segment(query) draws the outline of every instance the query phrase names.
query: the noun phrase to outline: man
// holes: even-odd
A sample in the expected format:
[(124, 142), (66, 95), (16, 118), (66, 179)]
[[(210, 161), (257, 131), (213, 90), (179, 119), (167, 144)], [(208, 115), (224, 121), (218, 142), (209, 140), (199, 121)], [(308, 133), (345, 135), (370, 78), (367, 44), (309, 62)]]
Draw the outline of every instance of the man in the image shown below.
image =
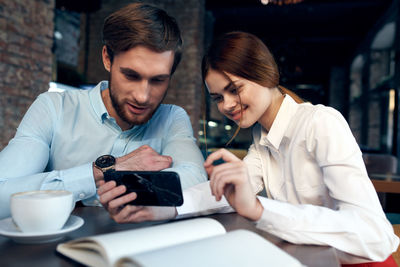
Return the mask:
[(99, 205), (96, 195), (96, 187), (103, 181), (104, 172), (110, 169), (121, 170), (143, 170), (152, 171), (169, 170), (178, 172), (181, 178), (182, 187), (186, 188), (207, 180), (203, 165), (203, 158), (194, 140), (189, 118), (182, 108), (171, 105), (160, 105), (165, 96), (171, 78), (180, 60), (182, 42), (179, 29), (174, 19), (158, 8), (139, 3), (129, 5), (110, 15), (105, 21), (103, 31), (104, 46), (102, 52), (104, 67), (110, 74), (108, 82), (101, 82), (93, 89), (86, 91), (80, 90), (57, 93), (43, 93), (36, 99), (23, 118), (15, 136), (0, 154), (0, 219), (9, 216), (9, 198), (12, 193), (31, 190), (64, 189), (73, 192), (75, 201), (81, 201), (86, 205)]

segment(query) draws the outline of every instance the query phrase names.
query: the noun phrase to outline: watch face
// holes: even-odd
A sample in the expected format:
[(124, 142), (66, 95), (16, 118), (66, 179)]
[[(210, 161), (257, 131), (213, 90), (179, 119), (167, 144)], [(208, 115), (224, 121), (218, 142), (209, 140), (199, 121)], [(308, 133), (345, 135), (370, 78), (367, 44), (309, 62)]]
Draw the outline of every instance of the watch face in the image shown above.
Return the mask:
[(101, 156), (96, 160), (95, 165), (101, 168), (105, 168), (111, 166), (115, 164), (115, 158), (113, 156), (109, 155), (104, 155), (102, 156)]

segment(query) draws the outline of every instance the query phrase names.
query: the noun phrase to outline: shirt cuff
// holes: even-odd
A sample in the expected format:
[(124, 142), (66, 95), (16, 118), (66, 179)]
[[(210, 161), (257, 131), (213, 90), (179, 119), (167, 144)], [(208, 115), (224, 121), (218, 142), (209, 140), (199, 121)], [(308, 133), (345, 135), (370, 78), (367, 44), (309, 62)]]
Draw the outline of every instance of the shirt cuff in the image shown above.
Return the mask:
[(184, 202), (182, 206), (176, 207), (178, 216), (176, 217), (178, 218), (203, 215), (215, 213), (221, 213), (232, 212), (234, 211), (224, 197), (220, 201), (216, 201), (214, 196), (212, 196), (210, 187), (209, 182), (204, 182), (183, 191)]
[(96, 188), (95, 181), (93, 175), (93, 170), (92, 163), (88, 163), (83, 165), (76, 167), (60, 171), (60, 176), (62, 179), (65, 189), (72, 192), (74, 196), (75, 201), (79, 201), (94, 196), (96, 193)]
[(267, 231), (276, 230), (293, 229), (298, 225), (298, 221), (295, 216), (295, 210), (291, 211), (290, 209), (292, 205), (288, 203), (286, 203), (260, 196), (257, 196), (261, 203), (264, 208), (261, 218), (256, 222), (256, 227), (263, 230)]

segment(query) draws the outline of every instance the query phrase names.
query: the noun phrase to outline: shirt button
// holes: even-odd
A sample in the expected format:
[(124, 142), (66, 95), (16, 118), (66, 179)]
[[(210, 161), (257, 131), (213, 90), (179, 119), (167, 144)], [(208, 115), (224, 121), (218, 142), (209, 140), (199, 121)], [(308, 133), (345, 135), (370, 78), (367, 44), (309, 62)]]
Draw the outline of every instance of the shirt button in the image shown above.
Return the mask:
[(80, 199), (82, 199), (86, 196), (85, 195), (84, 193), (80, 193), (79, 196)]

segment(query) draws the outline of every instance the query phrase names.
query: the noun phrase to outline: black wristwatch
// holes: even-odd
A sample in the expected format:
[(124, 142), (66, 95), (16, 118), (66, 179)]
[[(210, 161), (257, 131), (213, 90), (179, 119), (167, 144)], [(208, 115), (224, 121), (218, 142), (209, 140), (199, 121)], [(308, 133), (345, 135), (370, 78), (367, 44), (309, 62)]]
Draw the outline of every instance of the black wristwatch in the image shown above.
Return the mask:
[(115, 171), (115, 162), (116, 162), (115, 158), (111, 155), (103, 155), (99, 157), (95, 160), (94, 167), (95, 167), (103, 172), (103, 173)]

